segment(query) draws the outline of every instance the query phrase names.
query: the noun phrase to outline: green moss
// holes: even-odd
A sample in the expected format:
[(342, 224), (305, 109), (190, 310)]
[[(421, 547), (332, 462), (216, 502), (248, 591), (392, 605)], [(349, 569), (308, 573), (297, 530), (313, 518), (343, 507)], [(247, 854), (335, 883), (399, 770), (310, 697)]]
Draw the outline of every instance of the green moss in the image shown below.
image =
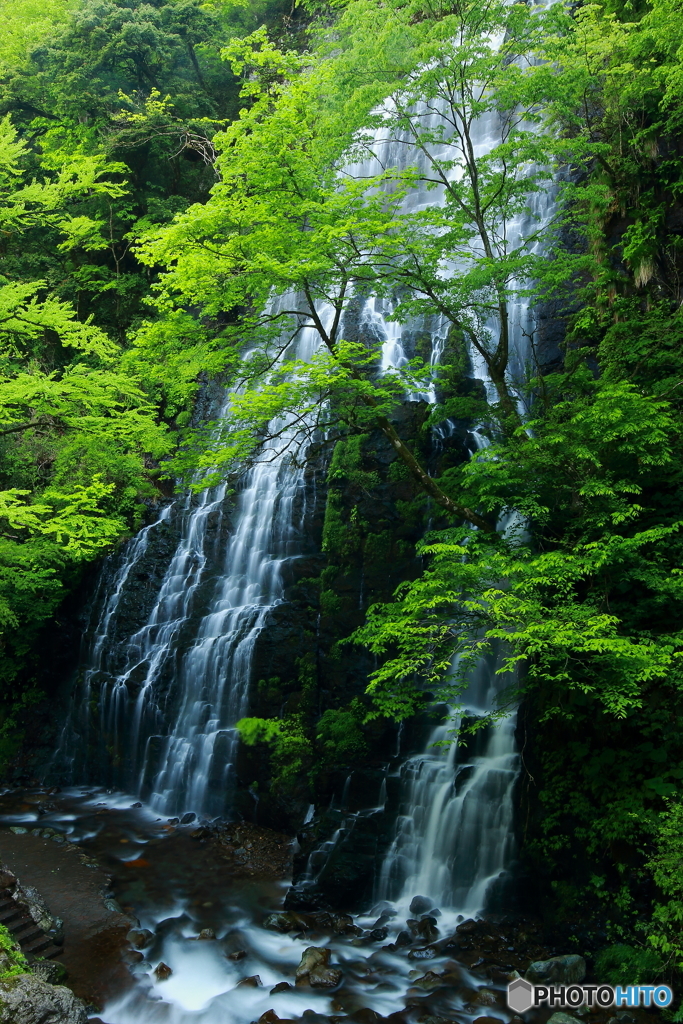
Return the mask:
[(321, 760), (329, 766), (349, 764), (360, 758), (364, 758), (368, 753), (368, 746), (361, 728), (364, 715), (364, 710), (360, 702), (355, 698), (347, 708), (326, 710), (319, 721), (316, 732), (316, 738), (320, 753)]
[(335, 446), (327, 476), (327, 483), (343, 480), (360, 487), (368, 489), (379, 484), (379, 475), (374, 471), (364, 470), (362, 466), (363, 448), (369, 437), (366, 433), (339, 440)]
[(10, 933), (4, 926), (0, 924), (0, 980), (4, 980), (18, 975), (31, 973), (28, 963), (20, 949), (13, 939)]
[(378, 533), (369, 534), (366, 538), (364, 553), (366, 563), (378, 563), (386, 562), (390, 557), (392, 553), (393, 543), (393, 535), (391, 530), (385, 530)]

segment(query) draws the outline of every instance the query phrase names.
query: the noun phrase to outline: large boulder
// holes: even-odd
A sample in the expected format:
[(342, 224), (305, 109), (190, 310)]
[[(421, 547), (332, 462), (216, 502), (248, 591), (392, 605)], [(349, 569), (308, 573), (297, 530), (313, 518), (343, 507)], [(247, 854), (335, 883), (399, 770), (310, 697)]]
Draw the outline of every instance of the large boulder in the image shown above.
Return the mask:
[(574, 954), (556, 956), (544, 961), (532, 962), (526, 972), (526, 979), (533, 984), (548, 985), (564, 985), (579, 984), (586, 977), (586, 962), (581, 956)]
[(23, 974), (4, 979), (0, 983), (0, 1024), (86, 1024), (88, 1017), (85, 1004), (68, 989), (62, 986), (50, 984), (34, 976)]

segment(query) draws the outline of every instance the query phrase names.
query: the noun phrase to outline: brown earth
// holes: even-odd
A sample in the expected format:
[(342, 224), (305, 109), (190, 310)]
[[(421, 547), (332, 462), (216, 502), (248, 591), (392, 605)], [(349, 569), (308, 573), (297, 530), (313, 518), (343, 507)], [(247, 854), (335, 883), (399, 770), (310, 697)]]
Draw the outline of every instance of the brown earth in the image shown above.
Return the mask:
[(269, 879), (286, 879), (292, 876), (293, 842), (292, 837), (245, 822), (198, 829), (192, 834), (193, 838), (208, 839), (214, 850), (229, 864), (233, 876)]
[(51, 913), (64, 921), (64, 951), (59, 960), (68, 972), (67, 985), (85, 1002), (100, 1008), (109, 996), (115, 995), (131, 984), (131, 977), (121, 960), (121, 953), (126, 946), (125, 937), (131, 926), (130, 919), (105, 907), (102, 895), (108, 888), (109, 878), (99, 869), (85, 866), (78, 848), (71, 844), (61, 844), (29, 834), (19, 836), (3, 829), (0, 833), (0, 860), (9, 867), (22, 883), (33, 886), (43, 897)]

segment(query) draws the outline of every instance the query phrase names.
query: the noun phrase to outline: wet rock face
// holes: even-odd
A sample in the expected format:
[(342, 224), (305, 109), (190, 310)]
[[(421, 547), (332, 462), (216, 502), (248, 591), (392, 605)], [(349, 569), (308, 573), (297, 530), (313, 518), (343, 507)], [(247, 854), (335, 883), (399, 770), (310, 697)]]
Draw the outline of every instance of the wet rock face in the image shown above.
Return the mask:
[(85, 1004), (65, 987), (52, 985), (38, 978), (28, 975), (19, 975), (0, 982), (0, 1024), (86, 1024), (88, 1016)]

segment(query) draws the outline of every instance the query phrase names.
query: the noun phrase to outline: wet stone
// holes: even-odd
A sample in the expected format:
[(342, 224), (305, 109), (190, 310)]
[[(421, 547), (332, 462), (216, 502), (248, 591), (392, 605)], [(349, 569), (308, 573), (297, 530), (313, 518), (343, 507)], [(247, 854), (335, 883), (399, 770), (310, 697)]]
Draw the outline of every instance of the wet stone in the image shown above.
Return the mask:
[(309, 918), (295, 912), (290, 911), (271, 914), (267, 916), (262, 925), (268, 929), (283, 932), (299, 931), (308, 929), (313, 922)]
[(150, 945), (154, 938), (153, 933), (147, 929), (131, 929), (127, 935), (128, 942), (136, 949), (143, 949)]
[(227, 959), (234, 961), (239, 961), (247, 957), (247, 950), (237, 950), (227, 955)]
[(378, 942), (383, 941), (388, 937), (388, 927), (382, 927), (380, 928), (374, 928), (369, 934), (369, 940), (374, 942)]
[(537, 961), (531, 964), (526, 972), (526, 978), (533, 984), (569, 985), (580, 983), (586, 977), (586, 962), (581, 956), (574, 954), (557, 956), (544, 961)]
[(208, 941), (217, 939), (214, 930), (210, 928), (205, 928), (200, 931), (198, 936), (198, 940), (204, 940)]
[(358, 1024), (376, 1024), (383, 1019), (377, 1012), (369, 1008), (361, 1008), (353, 1012), (352, 1016), (354, 1021), (358, 1022)]
[(158, 982), (166, 980), (171, 976), (173, 972), (171, 968), (162, 961), (157, 966), (154, 970), (154, 973)]
[(259, 975), (253, 975), (240, 980), (238, 983), (238, 987), (261, 987), (262, 983)]
[(416, 979), (413, 984), (418, 987), (429, 990), (440, 986), (443, 982), (443, 978), (440, 974), (430, 971)]
[(417, 927), (417, 932), (426, 942), (434, 942), (438, 937), (439, 931), (436, 925), (436, 919), (432, 917), (423, 917), (420, 921)]
[(124, 962), (130, 964), (136, 964), (140, 963), (144, 961), (144, 957), (142, 953), (136, 950), (128, 950), (123, 956)]
[(465, 935), (473, 933), (478, 930), (477, 922), (472, 919), (469, 919), (464, 921), (456, 927), (456, 935)]
[(270, 991), (270, 994), (277, 994), (283, 992), (292, 990), (292, 986), (287, 982), (280, 982), (273, 987)]
[(410, 904), (409, 909), (410, 913), (414, 915), (419, 915), (427, 913), (433, 906), (433, 901), (427, 897), (418, 895), (413, 898)]
[(311, 987), (318, 988), (334, 988), (342, 981), (342, 970), (335, 968), (320, 966), (312, 969), (308, 975), (308, 979)]
[(274, 1024), (280, 1019), (273, 1008), (267, 1010), (260, 1016), (258, 1020), (258, 1024)]
[(335, 914), (332, 918), (332, 928), (335, 933), (343, 935), (355, 931), (355, 927), (351, 916), (346, 914)]
[(411, 960), (427, 960), (435, 958), (437, 954), (435, 950), (429, 947), (425, 948), (411, 949), (408, 955)]
[(329, 964), (331, 953), (330, 948), (310, 946), (303, 953), (300, 963), (295, 972), (295, 977), (298, 982), (306, 978), (314, 968), (325, 967)]
[(398, 933), (395, 944), (398, 946), (407, 946), (412, 944), (413, 938), (410, 932), (406, 930), (403, 930)]

